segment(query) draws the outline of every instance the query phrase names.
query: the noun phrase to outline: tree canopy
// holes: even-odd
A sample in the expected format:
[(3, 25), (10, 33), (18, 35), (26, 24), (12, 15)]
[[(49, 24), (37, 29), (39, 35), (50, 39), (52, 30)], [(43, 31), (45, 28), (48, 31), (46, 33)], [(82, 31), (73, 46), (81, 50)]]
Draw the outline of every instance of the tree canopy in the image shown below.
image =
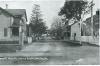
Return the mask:
[(76, 1), (76, 0), (75, 1), (71, 0), (66, 1), (68, 0), (66, 0), (63, 7), (61, 9), (58, 15), (63, 16), (61, 15), (65, 15), (66, 19), (71, 20), (69, 19), (75, 18), (76, 20), (80, 20), (81, 19), (81, 15), (84, 10), (85, 10), (88, 3), (88, 1), (84, 0), (80, 0)]
[(41, 35), (41, 34), (45, 33), (45, 32), (47, 28), (44, 21), (43, 22), (42, 15), (40, 10), (40, 6), (36, 4), (35, 4), (33, 9), (32, 12), (30, 21), (30, 25), (32, 32), (32, 33)]
[(62, 34), (63, 30), (62, 27), (63, 27), (61, 18), (59, 17), (57, 17), (53, 19), (53, 22), (51, 26), (50, 34), (56, 38), (57, 39), (62, 39)]

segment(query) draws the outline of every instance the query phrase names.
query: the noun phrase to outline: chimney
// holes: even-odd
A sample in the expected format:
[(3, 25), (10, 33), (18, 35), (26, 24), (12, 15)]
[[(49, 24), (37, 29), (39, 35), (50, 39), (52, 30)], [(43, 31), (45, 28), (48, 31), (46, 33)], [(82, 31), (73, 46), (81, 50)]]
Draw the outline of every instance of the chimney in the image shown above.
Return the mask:
[(6, 9), (8, 9), (8, 4), (6, 4)]
[(100, 14), (100, 10), (99, 9), (96, 11), (96, 15), (99, 15)]

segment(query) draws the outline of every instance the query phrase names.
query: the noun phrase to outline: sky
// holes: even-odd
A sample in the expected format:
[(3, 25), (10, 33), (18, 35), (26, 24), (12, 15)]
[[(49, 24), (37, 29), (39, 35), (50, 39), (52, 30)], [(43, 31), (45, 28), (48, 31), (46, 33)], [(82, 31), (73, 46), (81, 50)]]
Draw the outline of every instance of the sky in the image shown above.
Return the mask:
[[(32, 5), (37, 4), (41, 5), (40, 6), (40, 8), (42, 12), (41, 13), (43, 14), (43, 18), (46, 23), (46, 25), (50, 28), (51, 25), (53, 21), (53, 18), (57, 16), (59, 11), (60, 11), (60, 9), (64, 4), (65, 0), (0, 0), (0, 7), (4, 8), (5, 9), (6, 8), (5, 4), (8, 4), (8, 9), (26, 9), (28, 21), (29, 22), (32, 11), (32, 9), (34, 6)], [(100, 8), (100, 4), (99, 6), (100, 0), (94, 0), (95, 5), (94, 6), (94, 10), (93, 8), (95, 14), (95, 12), (98, 8), (99, 10)], [(90, 1), (92, 0), (88, 0)]]

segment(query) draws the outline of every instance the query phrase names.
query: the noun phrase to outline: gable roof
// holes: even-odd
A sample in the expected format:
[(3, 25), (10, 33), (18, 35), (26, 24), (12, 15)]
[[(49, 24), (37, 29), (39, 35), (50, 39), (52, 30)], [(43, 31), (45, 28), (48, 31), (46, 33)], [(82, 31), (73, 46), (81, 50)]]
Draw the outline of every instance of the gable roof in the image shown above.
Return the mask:
[(24, 10), (26, 9), (4, 9), (15, 16), (16, 15), (24, 15), (26, 11)]
[(2, 12), (8, 14), (10, 16), (15, 16), (13, 15), (7, 11), (0, 7), (0, 10), (2, 10)]
[(24, 9), (4, 9), (13, 15), (15, 16), (18, 15), (22, 15), (20, 16), (25, 15), (26, 21), (27, 19), (26, 10)]
[(1, 10), (4, 12), (2, 13), (7, 13), (9, 15), (14, 17), (15, 16), (20, 16), (25, 15), (26, 20), (27, 22), (27, 18), (26, 11), (25, 9), (4, 9), (0, 7), (0, 11)]

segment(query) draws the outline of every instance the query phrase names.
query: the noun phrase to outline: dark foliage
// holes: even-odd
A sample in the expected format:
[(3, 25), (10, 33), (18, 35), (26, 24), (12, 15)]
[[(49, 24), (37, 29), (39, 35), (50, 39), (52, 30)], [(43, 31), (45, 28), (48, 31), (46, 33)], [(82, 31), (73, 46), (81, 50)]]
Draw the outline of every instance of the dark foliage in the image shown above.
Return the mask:
[(35, 4), (35, 7), (33, 8), (31, 17), (29, 26), (31, 27), (32, 31), (32, 33), (42, 35), (44, 32), (45, 34), (45, 32), (47, 28), (42, 18), (42, 15), (40, 10), (40, 6)]
[(64, 5), (61, 9), (59, 13), (60, 17), (61, 15), (65, 15), (66, 19), (70, 19), (75, 18), (75, 19), (80, 20), (81, 19), (81, 15), (82, 13), (85, 9), (88, 2), (85, 0), (86, 1), (82, 0), (75, 1), (77, 0), (73, 1), (72, 0), (68, 1), (66, 0)]

